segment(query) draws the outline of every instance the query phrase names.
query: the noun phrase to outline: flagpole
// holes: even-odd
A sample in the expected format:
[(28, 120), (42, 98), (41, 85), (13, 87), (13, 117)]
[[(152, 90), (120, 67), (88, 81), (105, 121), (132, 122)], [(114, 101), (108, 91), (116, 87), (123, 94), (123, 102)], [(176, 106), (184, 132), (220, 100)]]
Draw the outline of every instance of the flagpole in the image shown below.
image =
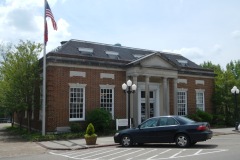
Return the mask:
[(43, 42), (44, 46), (43, 53), (43, 91), (42, 106), (42, 135), (45, 136), (45, 119), (46, 115), (45, 117), (46, 113), (46, 43), (45, 38), (46, 26), (45, 28), (46, 20), (46, 0), (44, 0), (44, 31)]

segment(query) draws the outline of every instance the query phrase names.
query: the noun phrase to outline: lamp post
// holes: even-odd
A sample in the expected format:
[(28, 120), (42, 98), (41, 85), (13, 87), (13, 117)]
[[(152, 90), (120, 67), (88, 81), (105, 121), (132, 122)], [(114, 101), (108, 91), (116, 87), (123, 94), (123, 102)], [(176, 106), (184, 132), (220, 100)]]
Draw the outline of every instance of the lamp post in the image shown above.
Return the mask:
[(239, 94), (239, 89), (235, 86), (231, 89), (231, 93), (234, 94), (235, 102), (235, 118), (236, 122), (235, 126), (235, 130), (238, 130), (238, 126), (239, 124), (238, 119), (239, 121), (238, 117), (238, 113), (237, 100), (237, 94)]
[(124, 83), (122, 84), (122, 88), (124, 92), (128, 94), (128, 128), (130, 128), (130, 94), (135, 92), (137, 87), (134, 83), (133, 85), (131, 80), (128, 80), (126, 85), (126, 83)]

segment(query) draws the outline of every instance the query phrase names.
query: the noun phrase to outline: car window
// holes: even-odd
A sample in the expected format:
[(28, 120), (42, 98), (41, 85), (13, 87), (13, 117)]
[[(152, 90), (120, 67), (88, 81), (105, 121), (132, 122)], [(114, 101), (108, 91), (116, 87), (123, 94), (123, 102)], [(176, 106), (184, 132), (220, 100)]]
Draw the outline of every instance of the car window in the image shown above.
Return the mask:
[(161, 117), (159, 121), (160, 121), (159, 124), (161, 126), (173, 125), (177, 125), (178, 123), (174, 118), (170, 117)]
[(160, 120), (159, 125), (161, 126), (165, 126), (167, 123), (167, 117), (161, 117)]
[(142, 129), (145, 128), (154, 127), (158, 125), (158, 119), (157, 118), (154, 118), (150, 119), (141, 124), (140, 128)]
[(167, 117), (167, 120), (166, 125), (177, 125), (178, 124), (175, 119), (171, 117)]

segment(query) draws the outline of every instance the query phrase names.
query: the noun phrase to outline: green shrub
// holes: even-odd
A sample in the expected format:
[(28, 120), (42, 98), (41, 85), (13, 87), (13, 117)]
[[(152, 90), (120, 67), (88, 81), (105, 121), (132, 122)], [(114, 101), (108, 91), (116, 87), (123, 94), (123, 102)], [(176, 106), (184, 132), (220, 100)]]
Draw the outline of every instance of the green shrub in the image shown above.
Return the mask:
[(88, 113), (86, 117), (86, 120), (88, 124), (91, 123), (93, 124), (97, 133), (101, 132), (102, 133), (108, 130), (109, 130), (109, 129), (111, 125), (112, 119), (111, 115), (108, 111), (101, 109), (94, 109), (94, 110)]
[(91, 123), (89, 123), (87, 127), (86, 132), (84, 136), (85, 138), (88, 137), (95, 137), (98, 135), (95, 134), (95, 130), (93, 124)]
[(70, 126), (71, 132), (76, 133), (80, 132), (82, 129), (81, 125), (78, 123), (71, 123)]
[(201, 121), (212, 123), (213, 116), (209, 113), (199, 110), (197, 110), (196, 114), (203, 120)]
[(206, 112), (199, 110), (197, 110), (195, 114), (191, 114), (187, 116), (189, 118), (194, 120), (198, 122), (207, 122), (212, 123), (213, 116), (210, 114)]

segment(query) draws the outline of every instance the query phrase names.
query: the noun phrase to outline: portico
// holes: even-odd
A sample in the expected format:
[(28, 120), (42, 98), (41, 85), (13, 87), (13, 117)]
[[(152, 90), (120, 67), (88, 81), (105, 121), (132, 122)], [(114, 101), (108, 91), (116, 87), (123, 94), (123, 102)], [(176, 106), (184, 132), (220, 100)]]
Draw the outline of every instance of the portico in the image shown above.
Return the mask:
[[(177, 112), (177, 79), (178, 73), (176, 68), (171, 64), (163, 59), (159, 53), (154, 53), (152, 54), (141, 58), (129, 64), (127, 69), (126, 74), (127, 79), (132, 79), (133, 83), (137, 85), (136, 94), (132, 94), (131, 107), (131, 116), (133, 119), (134, 126), (136, 126), (146, 119), (155, 116), (163, 115), (176, 114)], [(171, 100), (173, 105), (172, 107), (174, 111), (170, 112), (170, 102)], [(170, 99), (170, 92), (174, 94)]]

